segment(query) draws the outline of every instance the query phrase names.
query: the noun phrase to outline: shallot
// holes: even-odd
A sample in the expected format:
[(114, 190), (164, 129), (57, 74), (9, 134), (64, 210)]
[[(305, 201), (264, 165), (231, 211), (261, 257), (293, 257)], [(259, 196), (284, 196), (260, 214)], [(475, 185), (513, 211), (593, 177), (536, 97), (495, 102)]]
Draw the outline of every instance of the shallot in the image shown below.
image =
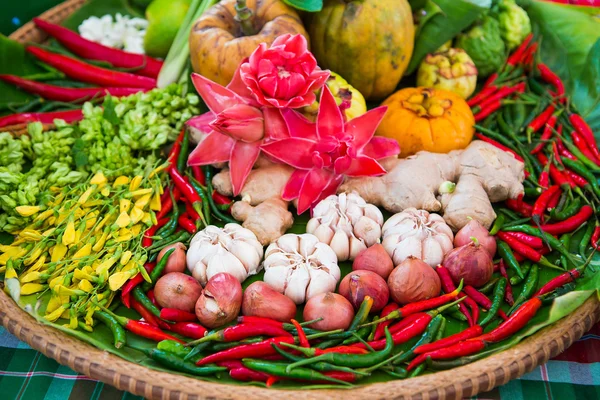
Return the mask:
[(263, 281), (257, 281), (248, 286), (244, 292), (242, 306), (242, 314), (245, 316), (254, 316), (268, 318), (283, 322), (289, 322), (296, 314), (296, 304), (288, 297), (276, 291)]
[(303, 319), (306, 321), (322, 318), (322, 319), (309, 325), (311, 328), (326, 331), (338, 329), (347, 329), (350, 325), (354, 317), (354, 310), (351, 303), (347, 299), (340, 295), (332, 292), (327, 292), (315, 296), (308, 300), (304, 308), (303, 315)]
[(386, 280), (394, 268), (393, 261), (381, 244), (377, 243), (358, 254), (358, 255), (354, 260), (352, 267), (353, 270), (368, 270), (374, 272)]
[(488, 251), (479, 244), (472, 241), (471, 243), (454, 249), (446, 255), (443, 264), (449, 271), (454, 282), (457, 283), (464, 279), (464, 284), (476, 287), (484, 286), (490, 279), (493, 273), (493, 261)]
[(428, 299), (439, 295), (441, 288), (441, 282), (436, 272), (429, 265), (415, 257), (409, 256), (393, 270), (388, 279), (388, 283), (392, 299), (396, 302), (402, 304), (406, 304)]
[(475, 240), (477, 240), (482, 247), (487, 250), (491, 257), (494, 257), (496, 250), (496, 241), (494, 237), (489, 234), (489, 232), (479, 221), (472, 219), (471, 221), (457, 232), (454, 239), (454, 247), (460, 247), (469, 244)]
[(163, 248), (159, 253), (157, 258), (157, 262), (160, 262), (165, 253), (172, 248), (176, 249), (169, 257), (165, 268), (164, 273), (165, 274), (172, 272), (177, 272), (184, 273), (186, 266), (186, 252), (187, 248), (184, 244), (180, 242), (176, 242)]
[(189, 312), (193, 312), (194, 306), (200, 295), (202, 288), (200, 284), (192, 277), (180, 272), (171, 272), (159, 278), (154, 287), (154, 293), (156, 300), (161, 307), (173, 308)]
[(373, 312), (378, 312), (388, 303), (389, 297), (389, 290), (386, 281), (380, 276), (372, 271), (362, 270), (356, 270), (345, 276), (340, 283), (338, 292), (343, 296), (353, 305), (356, 310), (360, 307), (365, 296), (370, 296), (374, 301), (371, 310)]
[(239, 314), (242, 302), (242, 288), (240, 282), (233, 275), (226, 273), (218, 273), (209, 279), (195, 306), (196, 315), (203, 326), (211, 328), (216, 328), (234, 320)]

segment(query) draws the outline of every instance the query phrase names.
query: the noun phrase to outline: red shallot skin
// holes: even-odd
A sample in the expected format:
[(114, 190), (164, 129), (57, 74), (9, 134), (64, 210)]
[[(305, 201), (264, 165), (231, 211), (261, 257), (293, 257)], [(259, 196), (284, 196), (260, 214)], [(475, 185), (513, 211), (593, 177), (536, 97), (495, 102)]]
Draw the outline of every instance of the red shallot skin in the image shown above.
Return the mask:
[(403, 261), (393, 270), (388, 279), (388, 284), (391, 296), (394, 301), (403, 305), (427, 299), (438, 296), (441, 290), (441, 283), (439, 277), (432, 267), (416, 257), (410, 256)]
[(192, 277), (183, 273), (177, 272), (171, 272), (160, 277), (156, 283), (154, 289), (154, 293), (156, 300), (161, 307), (173, 308), (189, 312), (194, 312), (194, 306), (202, 291), (201, 285)]
[(348, 300), (353, 306), (355, 310), (359, 309), (365, 296), (370, 296), (374, 301), (370, 312), (378, 312), (389, 302), (389, 289), (387, 283), (381, 276), (374, 272), (366, 270), (357, 270), (351, 272), (343, 278), (339, 286), (338, 292)]
[(387, 279), (394, 268), (393, 262), (384, 247), (381, 244), (377, 243), (358, 254), (353, 263), (352, 268), (354, 270), (366, 270), (374, 272), (381, 276), (383, 279)]
[(240, 282), (233, 275), (226, 273), (219, 273), (211, 277), (204, 288), (195, 306), (196, 315), (202, 325), (211, 328), (216, 328), (234, 320), (238, 315), (240, 311), (242, 303), (242, 288)]
[(489, 234), (489, 232), (479, 221), (472, 219), (471, 221), (457, 232), (454, 238), (454, 247), (460, 247), (469, 244), (475, 240), (485, 249), (486, 249), (492, 258), (495, 256), (497, 246), (495, 238)]
[(254, 316), (268, 318), (283, 322), (288, 322), (295, 317), (297, 309), (296, 304), (288, 297), (278, 292), (266, 283), (261, 281), (256, 281), (247, 287), (243, 294), (242, 310), (242, 314), (246, 316)]
[(465, 285), (469, 285), (475, 287), (480, 287), (486, 284), (490, 280), (493, 273), (493, 260), (488, 251), (480, 245), (472, 242), (471, 243), (454, 249), (447, 254), (444, 259), (443, 264), (448, 270), (453, 280), (457, 285), (462, 279)]
[(322, 318), (322, 320), (313, 323), (309, 325), (310, 328), (326, 331), (338, 329), (347, 329), (350, 325), (354, 317), (354, 310), (352, 304), (345, 298), (339, 294), (328, 292), (311, 297), (304, 306), (303, 317), (304, 321), (308, 321)]

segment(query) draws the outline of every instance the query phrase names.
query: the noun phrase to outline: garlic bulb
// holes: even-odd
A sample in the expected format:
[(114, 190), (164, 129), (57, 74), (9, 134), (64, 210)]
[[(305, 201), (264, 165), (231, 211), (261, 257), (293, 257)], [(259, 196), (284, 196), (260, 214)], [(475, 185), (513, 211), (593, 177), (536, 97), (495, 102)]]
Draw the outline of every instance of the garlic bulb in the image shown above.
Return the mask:
[(335, 291), (336, 285), (340, 278), (340, 273), (335, 252), (327, 244), (319, 242), (318, 238), (311, 234), (285, 234), (268, 246), (263, 264), (265, 269), (264, 281), (277, 291), (287, 296), (299, 305), (317, 294)]
[(263, 256), (263, 248), (253, 232), (236, 223), (230, 223), (221, 228), (210, 225), (195, 235), (192, 239), (186, 256), (187, 266), (192, 275), (204, 286), (211, 277), (221, 272), (229, 273), (242, 282), (250, 275), (256, 274), (260, 269), (260, 263)]
[(378, 242), (381, 236), (381, 228), (383, 224), (383, 216), (381, 212), (376, 206), (366, 203), (364, 199), (356, 193), (332, 195), (320, 201), (313, 210), (313, 216), (307, 225), (307, 233), (313, 234), (322, 242), (330, 245), (336, 254), (339, 261), (352, 260), (362, 251)]
[(418, 258), (433, 267), (441, 263), (446, 253), (453, 249), (453, 232), (440, 215), (413, 208), (408, 208), (403, 211), (392, 216), (383, 226), (383, 246), (393, 260), (395, 266), (410, 256)]

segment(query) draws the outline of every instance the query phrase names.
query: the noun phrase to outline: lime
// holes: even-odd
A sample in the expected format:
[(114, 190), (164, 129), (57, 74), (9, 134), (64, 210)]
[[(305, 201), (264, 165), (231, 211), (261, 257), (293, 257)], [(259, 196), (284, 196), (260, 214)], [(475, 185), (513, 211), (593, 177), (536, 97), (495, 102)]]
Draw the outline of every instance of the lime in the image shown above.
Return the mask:
[(144, 48), (147, 55), (164, 58), (167, 54), (176, 35), (178, 30), (182, 23), (190, 6), (191, 0), (153, 0), (146, 10), (146, 18), (149, 22), (144, 41)]

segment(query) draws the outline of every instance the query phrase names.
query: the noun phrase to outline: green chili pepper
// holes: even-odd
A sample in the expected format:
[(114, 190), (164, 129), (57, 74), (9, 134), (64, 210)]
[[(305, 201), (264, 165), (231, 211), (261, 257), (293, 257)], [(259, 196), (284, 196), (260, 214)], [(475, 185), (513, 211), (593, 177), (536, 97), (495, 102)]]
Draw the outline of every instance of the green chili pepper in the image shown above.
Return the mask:
[[(316, 362), (318, 363), (311, 364), (311, 368), (317, 371), (323, 372), (332, 371), (339, 371), (348, 372), (360, 375), (369, 375), (369, 374), (346, 367), (334, 365), (334, 364), (323, 362)], [(290, 353), (285, 351), (275, 344), (273, 342), (272, 345), (273, 349), (281, 355), (291, 361), (296, 362), (304, 360), (304, 358)]]
[(498, 240), (497, 243), (497, 249), (500, 256), (509, 267), (514, 270), (517, 275), (522, 279), (524, 278), (524, 274), (521, 270), (520, 266), (513, 253), (511, 248), (505, 242)]
[(426, 364), (425, 363), (418, 365), (413, 371), (412, 370), (408, 376), (410, 378), (420, 375), (424, 370), (426, 368)]
[(445, 334), (446, 324), (447, 326), (447, 321), (445, 317), (443, 316), (442, 315), (442, 320), (434, 339), (434, 341), (437, 341), (443, 338)]
[(493, 224), (489, 232), (489, 234), (493, 236), (494, 235), (499, 231), (500, 231), (502, 227), (504, 224), (505, 219), (505, 215), (503, 214), (499, 214)]
[(415, 357), (414, 351), (418, 346), (426, 344), (433, 342), (436, 336), (439, 329), (443, 323), (444, 317), (440, 314), (433, 318), (426, 330), (421, 337), (413, 347), (409, 350), (393, 361), (393, 364), (399, 364), (410, 360)]
[(561, 221), (571, 217), (576, 214), (579, 210), (581, 206), (581, 201), (579, 198), (575, 198), (572, 202), (561, 210), (557, 210), (556, 208), (552, 210), (551, 215), (552, 219)]
[(583, 236), (579, 245), (579, 251), (580, 255), (584, 258), (587, 258), (587, 251), (594, 229), (594, 225), (587, 222), (586, 221), (587, 226), (586, 230)]
[[(328, 362), (336, 365), (349, 367), (352, 368), (363, 368), (372, 366), (379, 363), (388, 358), (392, 351), (394, 346), (392, 335), (387, 328), (385, 328), (386, 338), (386, 346), (380, 351), (376, 351), (365, 354), (354, 354), (328, 353), (305, 359), (291, 364), (287, 367), (287, 371), (291, 371), (295, 368), (321, 361)], [(290, 347), (301, 352), (309, 350), (296, 346), (290, 345), (286, 343), (281, 344), (287, 347)]]
[[(371, 341), (375, 339), (374, 338), (377, 328), (377, 325), (373, 325), (367, 338), (367, 341)], [(375, 315), (373, 319), (374, 320), (380, 319), (378, 315)]]
[(308, 368), (299, 368), (287, 371), (288, 363), (272, 362), (262, 360), (248, 359), (243, 359), (242, 361), (245, 366), (251, 369), (272, 375), (290, 379), (295, 379), (307, 381), (328, 381), (338, 383), (347, 386), (352, 386), (350, 383), (333, 378)]
[(210, 205), (208, 197), (204, 189), (200, 183), (192, 177), (190, 177), (190, 182), (193, 188), (198, 194), (201, 198), (202, 202), (203, 213), (207, 224), (211, 224), (211, 216)]
[(163, 340), (157, 344), (157, 349), (166, 351), (175, 355), (178, 357), (183, 358), (187, 356), (192, 350), (190, 347), (187, 347), (180, 343), (173, 340)]
[(134, 297), (141, 305), (158, 318), (160, 318), (160, 311), (148, 297), (140, 286), (136, 286), (132, 292)]
[(493, 349), (482, 352), (473, 355), (460, 357), (452, 360), (432, 360), (428, 357), (426, 360), (426, 365), (430, 368), (436, 370), (445, 370), (454, 368), (466, 365), (484, 358), (497, 352), (499, 350)]
[(510, 223), (506, 223), (503, 227), (503, 230), (506, 230), (506, 226), (507, 227), (524, 224), (530, 222), (531, 218), (529, 217), (523, 217), (525, 218), (520, 218), (516, 220), (510, 221)]
[(126, 344), (126, 334), (124, 329), (115, 318), (111, 315), (103, 311), (98, 310), (94, 312), (94, 316), (108, 327), (111, 331), (113, 335), (114, 341), (114, 347), (118, 349), (122, 347)]
[[(201, 355), (201, 353), (210, 348), (214, 343), (215, 342), (208, 341), (199, 344), (195, 346), (194, 347), (189, 354), (184, 357), (185, 362), (186, 361), (195, 361), (194, 359)], [(213, 332), (211, 332), (206, 333), (209, 334)]]
[(507, 217), (512, 221), (520, 219), (521, 217), (511, 210), (504, 208), (500, 208), (499, 210), (498, 208), (498, 213), (504, 214)]
[[(562, 235), (561, 236), (559, 240), (566, 249), (569, 249), (572, 235), (572, 233), (566, 233)], [(560, 257), (561, 266), (566, 269), (567, 267), (568, 269), (568, 260), (566, 256), (562, 255)]]
[(491, 279), (482, 287), (478, 289), (481, 293), (487, 294), (491, 292), (495, 287), (496, 284), (500, 278), (498, 277), (494, 277)]
[(180, 213), (179, 207), (173, 198), (172, 191), (169, 195), (172, 197), (173, 205), (173, 211), (169, 220), (166, 224), (157, 231), (155, 235), (165, 238), (173, 234), (177, 228), (178, 224), (178, 220)]
[(244, 345), (256, 343), (263, 341), (265, 338), (261, 336), (246, 339), (238, 341), (230, 342), (215, 343), (212, 347), (211, 351), (217, 352), (229, 349), (240, 345)]
[(367, 339), (369, 335), (372, 330), (372, 326), (365, 326), (363, 327), (358, 329), (358, 330), (355, 337), (354, 335), (349, 338), (344, 340), (342, 343), (344, 345), (356, 343), (360, 341), (359, 338), (363, 339), (363, 340)]
[(199, 367), (194, 364), (164, 350), (156, 349), (151, 349), (145, 353), (153, 360), (164, 366), (177, 371), (198, 376), (203, 376), (212, 375), (218, 372), (224, 371), (228, 368), (209, 365)]
[(217, 207), (212, 197), (213, 188), (212, 185), (212, 172), (210, 168), (205, 169), (207, 196), (208, 202), (213, 213), (217, 218), (226, 223), (237, 223), (237, 221), (221, 212)]
[(526, 108), (525, 104), (524, 104), (520, 102), (514, 104), (511, 108), (513, 109), (513, 122), (516, 129), (518, 132), (523, 126), (523, 124), (525, 120), (526, 112)]
[[(527, 275), (531, 267), (532, 263), (530, 260), (525, 260), (521, 266), (521, 270), (522, 270), (524, 276), (528, 276)], [(509, 281), (512, 286), (516, 285), (522, 282), (524, 280), (523, 279), (516, 275), (514, 275), (510, 277)]]
[(188, 130), (186, 129), (183, 136), (181, 144), (180, 153), (177, 162), (177, 167), (178, 171), (182, 172), (185, 171), (186, 166), (187, 162), (189, 145), (189, 137)]
[(566, 167), (572, 170), (576, 173), (580, 175), (587, 180), (593, 191), (596, 195), (600, 197), (600, 187), (595, 177), (591, 171), (580, 161), (574, 160), (564, 157), (562, 160)]
[[(587, 157), (569, 140), (563, 135), (563, 143), (567, 148), (579, 161), (571, 160), (576, 163), (580, 163), (585, 166), (589, 170), (597, 172), (600, 172), (600, 167)], [(575, 172), (583, 176), (587, 180), (586, 175), (588, 175), (588, 171), (584, 174), (578, 172), (572, 166), (566, 165)], [(566, 157), (562, 158), (563, 163), (567, 164), (569, 163), (565, 163)], [(592, 181), (588, 181), (592, 185), (595, 179)], [(575, 167), (580, 169), (580, 166)]]
[(539, 269), (536, 263), (531, 268), (529, 275), (526, 280), (522, 290), (516, 300), (515, 298), (514, 304), (509, 310), (507, 314), (509, 315), (532, 296), (537, 288), (538, 281)]
[(480, 125), (475, 124), (475, 128), (491, 138), (499, 142), (514, 151), (519, 153), (518, 149), (515, 146), (512, 141), (505, 136), (499, 133), (492, 130), (486, 128)]
[(467, 321), (466, 315), (462, 314), (457, 308), (452, 310), (445, 314), (454, 319), (465, 322)]
[(157, 253), (165, 247), (169, 245), (173, 244), (177, 242), (186, 242), (192, 235), (186, 231), (182, 230), (182, 231), (176, 233), (160, 241), (155, 243), (151, 246), (146, 249), (152, 253)]
[(145, 282), (142, 286), (143, 292), (147, 291), (154, 286), (164, 271), (166, 267), (168, 260), (171, 255), (175, 250), (175, 247), (167, 251), (156, 265), (149, 274), (151, 282)]
[(315, 346), (315, 348), (324, 349), (325, 349), (339, 345), (342, 341), (344, 339), (330, 339), (322, 342), (321, 342)]
[(391, 376), (395, 378), (403, 379), (407, 377), (408, 373), (405, 368), (400, 367), (398, 366), (394, 366), (396, 367), (383, 369), (384, 372)]
[(480, 323), (481, 326), (485, 326), (488, 323), (495, 318), (499, 311), (504, 298), (507, 281), (506, 278), (500, 278), (495, 286), (492, 304), (485, 317)]

